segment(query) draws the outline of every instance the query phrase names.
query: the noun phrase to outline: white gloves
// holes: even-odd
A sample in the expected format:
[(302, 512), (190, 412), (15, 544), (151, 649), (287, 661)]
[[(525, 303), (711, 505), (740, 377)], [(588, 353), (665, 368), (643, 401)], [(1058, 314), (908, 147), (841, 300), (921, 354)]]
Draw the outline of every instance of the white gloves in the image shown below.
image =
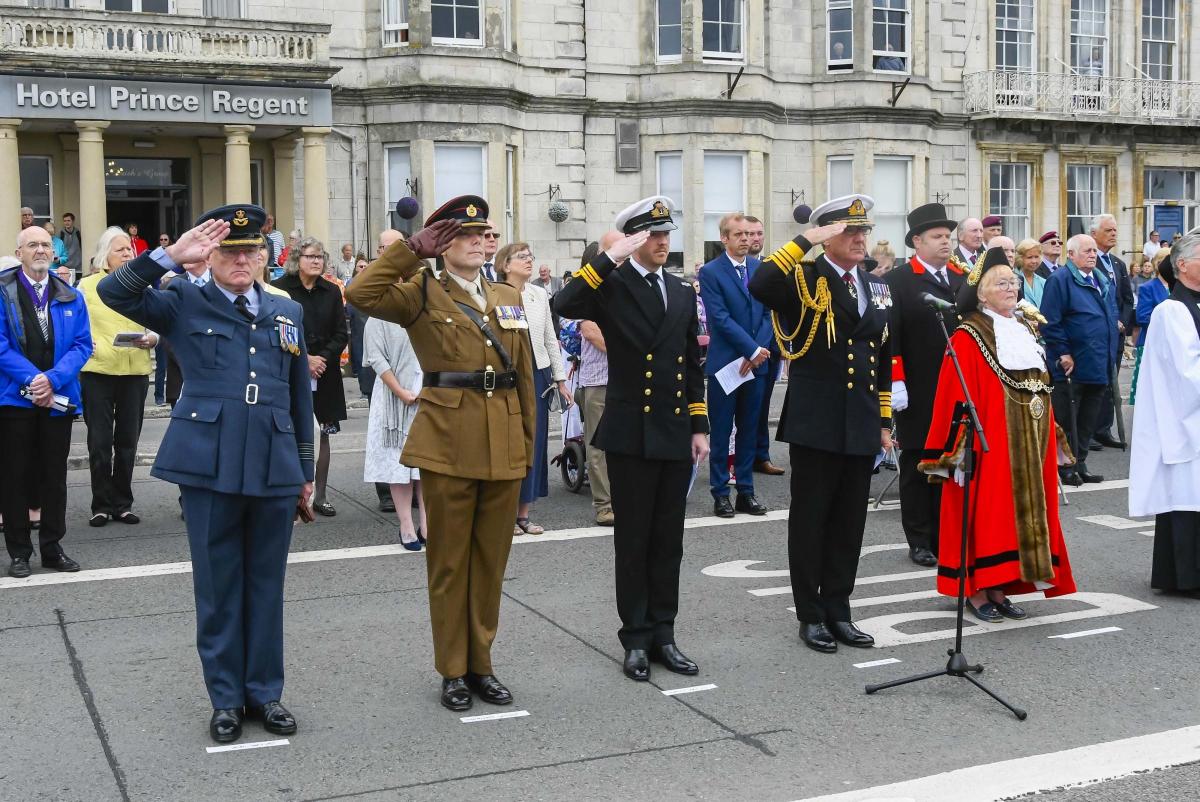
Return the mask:
[(904, 381), (897, 381), (892, 383), (892, 412), (898, 412), (907, 409), (909, 401), (906, 385)]

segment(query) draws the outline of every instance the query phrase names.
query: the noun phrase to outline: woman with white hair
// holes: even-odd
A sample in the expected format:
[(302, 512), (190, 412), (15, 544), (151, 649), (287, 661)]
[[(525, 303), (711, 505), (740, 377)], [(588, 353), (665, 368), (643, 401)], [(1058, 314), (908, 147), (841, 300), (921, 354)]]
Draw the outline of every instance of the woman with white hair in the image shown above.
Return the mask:
[(132, 476), (141, 429), (151, 367), (150, 351), (158, 344), (158, 336), (108, 307), (97, 294), (97, 283), (111, 271), (134, 258), (133, 246), (129, 235), (117, 226), (103, 231), (86, 273), (76, 286), (86, 300), (95, 350), (80, 375), (90, 468), (92, 493), (90, 526), (105, 526), (110, 519), (135, 525), (141, 521), (133, 511)]

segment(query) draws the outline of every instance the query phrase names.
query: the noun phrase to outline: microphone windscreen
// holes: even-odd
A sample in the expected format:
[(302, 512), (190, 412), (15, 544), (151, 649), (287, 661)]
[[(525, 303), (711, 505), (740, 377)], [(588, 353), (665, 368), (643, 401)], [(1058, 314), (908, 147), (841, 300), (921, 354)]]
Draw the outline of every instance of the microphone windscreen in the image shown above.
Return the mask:
[(812, 210), (810, 206), (806, 204), (801, 204), (794, 209), (793, 216), (796, 222), (802, 225), (807, 224), (811, 218)]

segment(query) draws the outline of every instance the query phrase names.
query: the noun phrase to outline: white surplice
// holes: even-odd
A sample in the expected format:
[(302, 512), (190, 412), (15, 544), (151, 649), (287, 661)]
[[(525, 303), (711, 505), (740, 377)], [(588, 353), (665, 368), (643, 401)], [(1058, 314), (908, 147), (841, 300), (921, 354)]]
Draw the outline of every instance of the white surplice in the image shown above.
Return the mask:
[(1132, 439), (1129, 496), (1130, 515), (1137, 517), (1172, 511), (1200, 511), (1200, 341), (1193, 318), (1183, 303), (1172, 298), (1163, 302), (1153, 310), (1139, 372)]

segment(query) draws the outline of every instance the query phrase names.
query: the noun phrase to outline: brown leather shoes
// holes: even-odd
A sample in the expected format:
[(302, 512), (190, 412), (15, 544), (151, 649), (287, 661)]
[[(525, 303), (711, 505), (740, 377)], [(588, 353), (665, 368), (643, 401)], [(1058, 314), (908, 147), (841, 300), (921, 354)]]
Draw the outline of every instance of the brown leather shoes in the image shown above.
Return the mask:
[(754, 472), (768, 475), (777, 476), (785, 474), (785, 470), (774, 465), (770, 460), (765, 461), (756, 462), (753, 467)]

